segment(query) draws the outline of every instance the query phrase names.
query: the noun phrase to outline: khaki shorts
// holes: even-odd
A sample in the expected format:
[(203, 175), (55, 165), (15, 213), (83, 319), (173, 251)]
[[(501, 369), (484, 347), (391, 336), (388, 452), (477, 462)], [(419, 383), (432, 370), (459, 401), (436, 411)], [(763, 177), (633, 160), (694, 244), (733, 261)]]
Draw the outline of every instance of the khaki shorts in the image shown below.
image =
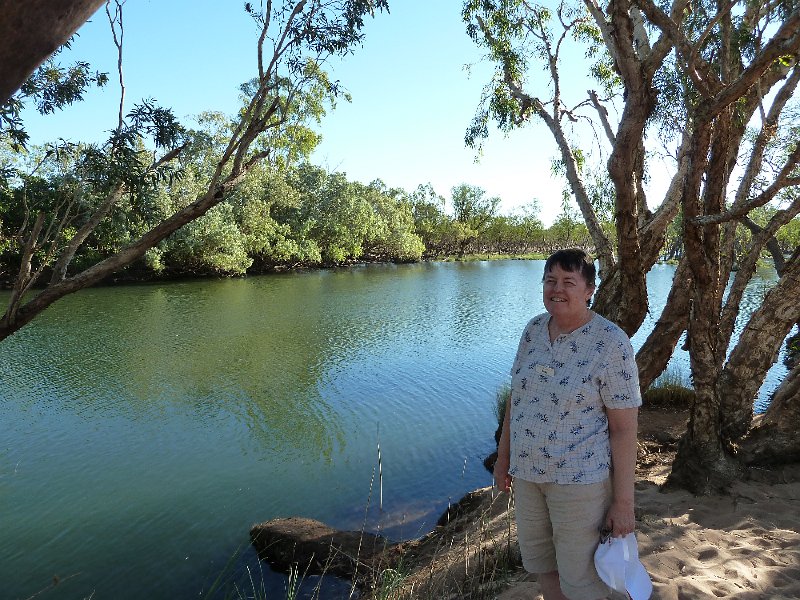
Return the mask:
[(515, 478), (513, 482), (518, 539), (524, 567), (530, 573), (546, 573), (558, 570), (562, 592), (571, 600), (595, 600), (609, 596), (610, 588), (597, 576), (593, 558), (599, 539), (599, 529), (602, 525), (612, 497), (611, 479), (596, 484), (575, 484), (535, 483)]

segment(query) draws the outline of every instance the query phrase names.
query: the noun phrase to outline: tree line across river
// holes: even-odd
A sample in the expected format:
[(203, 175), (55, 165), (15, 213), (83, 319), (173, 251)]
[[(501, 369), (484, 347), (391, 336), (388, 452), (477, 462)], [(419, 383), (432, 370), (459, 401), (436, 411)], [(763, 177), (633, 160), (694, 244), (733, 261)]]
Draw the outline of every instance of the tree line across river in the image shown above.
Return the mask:
[[(281, 170), (270, 164), (253, 170), (231, 197), (154, 247), (118, 277), (140, 280), (188, 276), (235, 276), (295, 268), (342, 265), (358, 261), (410, 262), (429, 259), (464, 258), (471, 255), (547, 256), (557, 248), (576, 246), (592, 249), (592, 239), (580, 216), (565, 202), (560, 216), (547, 228), (539, 218), (537, 200), (510, 215), (498, 214), (499, 198), (488, 198), (483, 189), (465, 183), (453, 188), (449, 201), (429, 185), (421, 185), (413, 192), (389, 187), (379, 180), (366, 184), (347, 180), (345, 173), (331, 172), (307, 163)], [(79, 271), (117, 252), (194, 197), (202, 164), (188, 165), (180, 178), (158, 180), (150, 186), (145, 198), (132, 196), (115, 206), (112, 217), (95, 229), (76, 255), (73, 264)], [(44, 173), (18, 177), (0, 190), (0, 242), (3, 250), (0, 265), (3, 283), (8, 285), (19, 271), (21, 254), (14, 232), (25, 227), (27, 206), (55, 208), (68, 191), (75, 197), (92, 194), (74, 172), (66, 176), (62, 170), (48, 169)], [(661, 253), (664, 260), (679, 259), (683, 252), (678, 219)], [(788, 251), (800, 237), (800, 221), (779, 232), (778, 243)], [(95, 207), (99, 200), (85, 197), (80, 202)], [(614, 235), (613, 222), (602, 223), (610, 236)], [(745, 250), (748, 241), (744, 234), (738, 246)], [(71, 227), (64, 228), (64, 237), (74, 234)], [(48, 248), (39, 249), (43, 260)]]

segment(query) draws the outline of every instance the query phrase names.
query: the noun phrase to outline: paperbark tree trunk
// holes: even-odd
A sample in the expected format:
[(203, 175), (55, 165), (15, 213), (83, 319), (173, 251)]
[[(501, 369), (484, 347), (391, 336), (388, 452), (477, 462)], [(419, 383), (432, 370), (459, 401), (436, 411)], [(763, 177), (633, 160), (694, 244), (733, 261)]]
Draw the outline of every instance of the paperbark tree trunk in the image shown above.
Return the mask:
[(22, 85), (38, 66), (71, 37), (89, 17), (104, 4), (104, 0), (0, 0), (0, 83), (0, 104), (4, 104)]
[(679, 263), (673, 278), (673, 282), (664, 309), (653, 330), (637, 353), (636, 359), (639, 370), (639, 377), (641, 389), (646, 390), (665, 369), (682, 334), (687, 329), (690, 300), (690, 284), (688, 260), (685, 255)]
[[(705, 494), (725, 490), (741, 473), (741, 467), (724, 446), (719, 433), (720, 423), (720, 405), (716, 385), (726, 350), (719, 347), (718, 323), (721, 294), (719, 267), (719, 227), (715, 225), (705, 227), (694, 224), (693, 220), (702, 214), (716, 214), (722, 206), (720, 171), (727, 156), (725, 142), (728, 137), (727, 122), (731, 115), (725, 114), (715, 121), (701, 106), (697, 115), (689, 169), (683, 193), (686, 255), (692, 275), (692, 305), (690, 311), (688, 331), (692, 377), (696, 399), (692, 409), (687, 431), (679, 443), (677, 454), (667, 481), (667, 487), (683, 487), (697, 494)], [(699, 194), (705, 174), (711, 174), (707, 177), (702, 204)]]
[(644, 264), (639, 236), (640, 206), (645, 206), (642, 189), (638, 184), (642, 178), (642, 167), (644, 163), (644, 146), (642, 142), (645, 126), (656, 104), (656, 92), (640, 58), (634, 50), (634, 25), (631, 15), (631, 4), (626, 0), (612, 0), (608, 6), (618, 59), (618, 67), (625, 83), (627, 98), (616, 136), (613, 150), (608, 162), (608, 171), (615, 188), (615, 218), (617, 234), (618, 270), (615, 278), (614, 303), (605, 302), (605, 289), (598, 290), (598, 307), (604, 314), (608, 315), (630, 336), (638, 330), (645, 318), (648, 308), (646, 273), (652, 265)]
[(787, 262), (779, 282), (767, 295), (759, 308), (750, 318), (720, 377), (718, 385), (722, 411), (721, 432), (724, 439), (735, 440), (746, 434), (752, 423), (753, 415), (753, 402), (763, 381), (763, 375), (776, 360), (781, 344), (800, 317), (800, 247)]
[(795, 462), (800, 462), (800, 437), (798, 433), (800, 426), (800, 362), (799, 360), (773, 395), (769, 408), (758, 423), (740, 443), (739, 454), (743, 462), (752, 466), (772, 465)]

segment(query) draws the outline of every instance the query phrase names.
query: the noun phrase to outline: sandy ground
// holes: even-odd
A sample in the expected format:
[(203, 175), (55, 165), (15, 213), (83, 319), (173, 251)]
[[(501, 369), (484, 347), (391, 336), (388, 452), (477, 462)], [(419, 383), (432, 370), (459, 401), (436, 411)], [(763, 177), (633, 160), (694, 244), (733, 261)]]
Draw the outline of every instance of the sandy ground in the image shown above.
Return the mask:
[[(685, 422), (685, 414), (670, 410), (643, 411), (640, 420), (640, 461), (636, 495), (637, 531), (641, 560), (649, 572), (654, 585), (653, 600), (690, 600), (712, 598), (747, 599), (800, 599), (800, 470), (796, 467), (765, 473), (756, 479), (737, 483), (727, 496), (696, 497), (684, 491), (661, 492), (658, 485), (664, 481), (672, 455), (668, 448), (671, 438), (679, 434)], [(538, 585), (523, 573), (518, 573), (510, 587), (497, 596), (500, 600), (533, 600), (541, 598)]]

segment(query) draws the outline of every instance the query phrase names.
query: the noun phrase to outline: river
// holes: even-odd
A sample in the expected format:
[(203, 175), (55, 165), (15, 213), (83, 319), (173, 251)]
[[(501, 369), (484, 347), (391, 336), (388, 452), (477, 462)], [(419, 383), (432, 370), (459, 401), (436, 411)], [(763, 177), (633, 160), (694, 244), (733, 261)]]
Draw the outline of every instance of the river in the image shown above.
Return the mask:
[[(62, 300), (0, 346), (0, 597), (25, 599), (47, 588), (46, 598), (207, 598), (215, 580), (229, 590), (234, 583), (252, 591), (247, 567), (272, 598), (284, 598), (285, 579), (257, 565), (247, 540), (252, 523), (283, 516), (299, 515), (320, 519), (338, 528), (379, 530), (391, 538), (410, 538), (428, 531), (449, 502), (491, 481), (481, 462), (493, 449), (495, 391), (505, 382), (521, 329), (529, 317), (543, 310), (539, 290), (543, 261), (499, 261), (493, 262), (378, 265), (227, 280), (211, 280), (89, 289)], [(653, 315), (658, 316), (675, 268), (659, 264), (648, 277)], [(752, 312), (775, 279), (774, 271), (764, 270), (749, 289), (744, 310)], [(787, 370), (778, 363), (759, 394), (761, 406)], [(328, 580), (325, 596), (347, 595), (341, 584)], [(687, 356), (678, 350), (672, 368), (687, 373)], [(653, 322), (651, 316), (633, 343), (640, 346)]]

